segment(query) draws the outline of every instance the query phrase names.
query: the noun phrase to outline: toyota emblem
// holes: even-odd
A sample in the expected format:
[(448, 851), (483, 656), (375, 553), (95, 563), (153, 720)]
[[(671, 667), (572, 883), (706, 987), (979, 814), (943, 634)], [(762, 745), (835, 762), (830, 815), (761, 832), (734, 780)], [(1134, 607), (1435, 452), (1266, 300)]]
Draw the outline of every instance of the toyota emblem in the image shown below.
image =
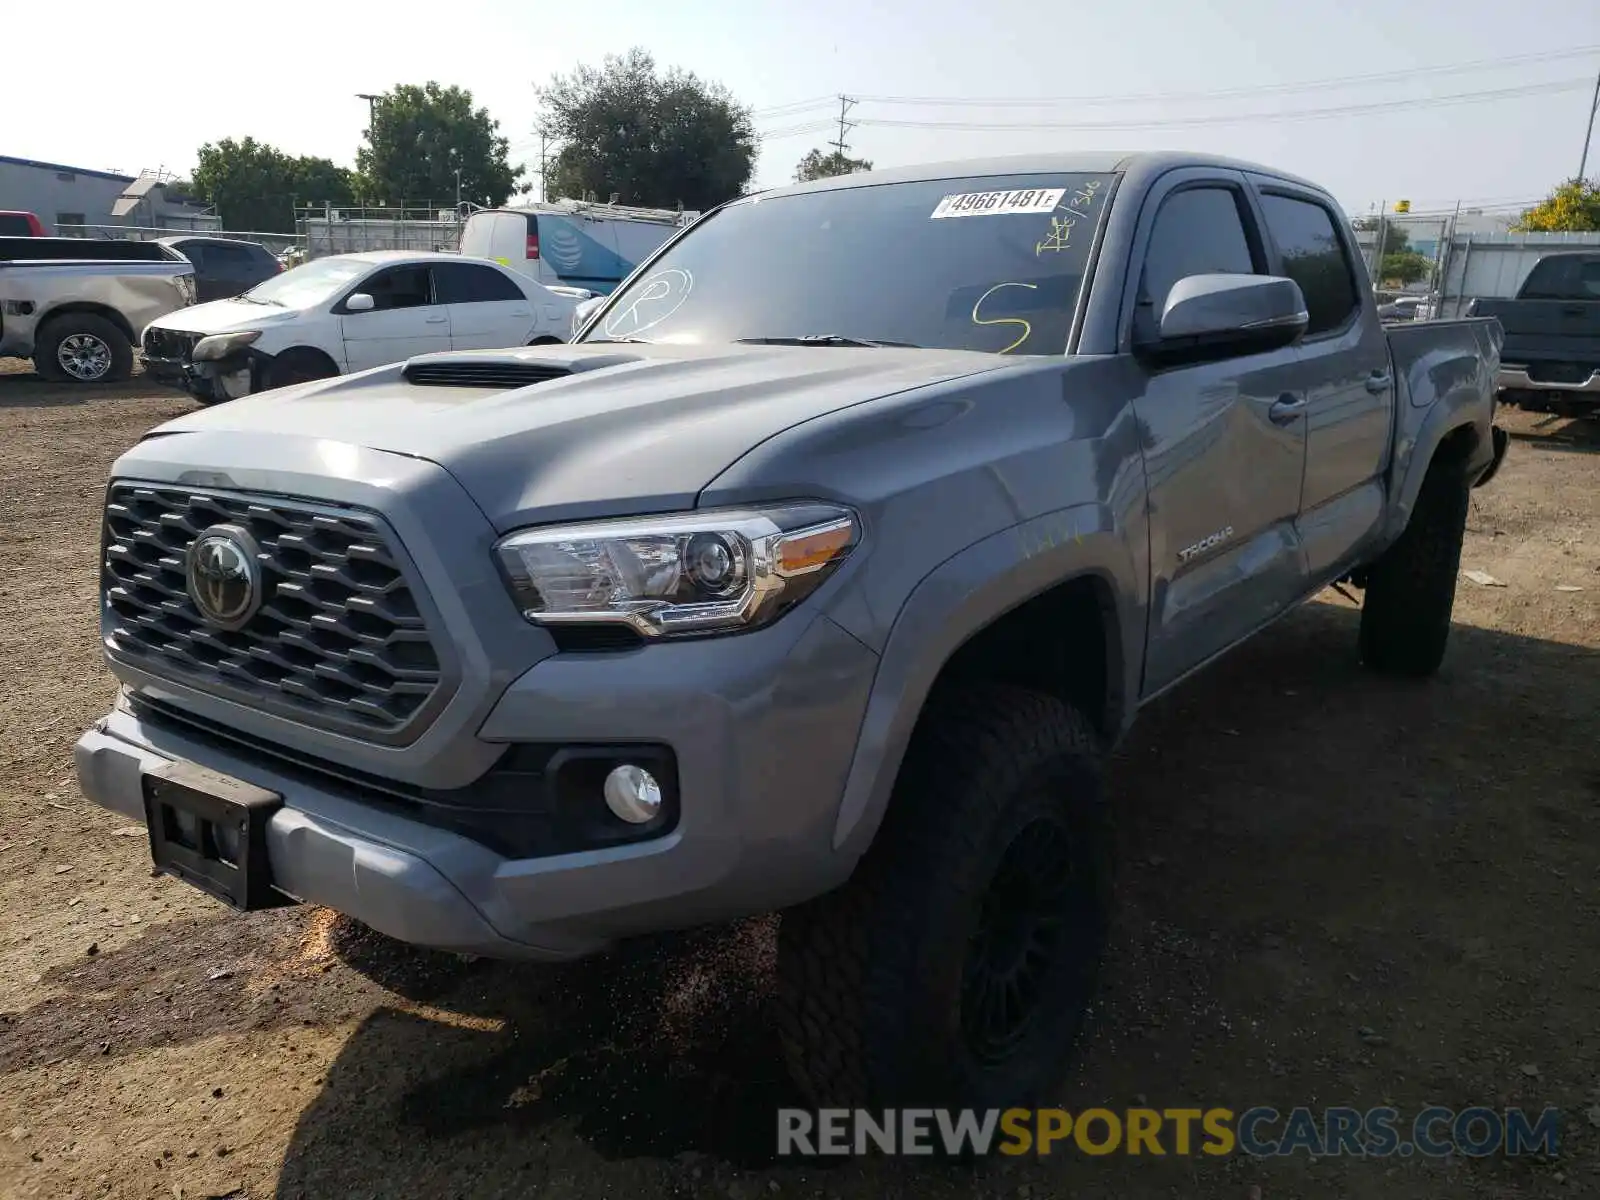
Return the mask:
[(263, 601), (258, 547), (248, 532), (238, 526), (222, 525), (209, 528), (196, 537), (187, 553), (186, 579), (188, 593), (202, 617), (211, 624), (226, 629), (238, 629), (254, 616)]

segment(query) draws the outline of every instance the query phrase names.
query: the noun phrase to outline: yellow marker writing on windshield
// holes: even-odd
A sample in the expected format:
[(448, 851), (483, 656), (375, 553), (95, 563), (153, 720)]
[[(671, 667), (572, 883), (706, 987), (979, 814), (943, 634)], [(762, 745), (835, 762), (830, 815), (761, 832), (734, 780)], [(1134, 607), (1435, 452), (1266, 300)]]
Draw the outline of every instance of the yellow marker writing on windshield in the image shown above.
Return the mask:
[(1031, 323), (1021, 317), (983, 319), (979, 314), (979, 310), (984, 301), (995, 292), (1005, 287), (1020, 287), (1037, 290), (1038, 285), (1018, 282), (1003, 282), (995, 285), (986, 291), (973, 306), (971, 317), (973, 323), (979, 325), (990, 325), (1013, 324), (1022, 326), (1024, 333), (1015, 341), (998, 352), (1002, 354), (1008, 353), (1025, 342), (1031, 335)]

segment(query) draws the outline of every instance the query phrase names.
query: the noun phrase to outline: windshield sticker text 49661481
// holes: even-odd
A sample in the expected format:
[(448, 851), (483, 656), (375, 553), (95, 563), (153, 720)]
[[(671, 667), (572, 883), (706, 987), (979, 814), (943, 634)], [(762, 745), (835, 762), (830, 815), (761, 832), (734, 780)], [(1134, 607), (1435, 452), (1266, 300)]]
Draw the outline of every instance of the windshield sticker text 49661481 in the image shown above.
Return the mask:
[(1030, 213), (1047, 213), (1053, 211), (1065, 193), (1065, 188), (1049, 189), (1025, 189), (948, 195), (941, 199), (930, 215), (933, 219), (986, 215)]

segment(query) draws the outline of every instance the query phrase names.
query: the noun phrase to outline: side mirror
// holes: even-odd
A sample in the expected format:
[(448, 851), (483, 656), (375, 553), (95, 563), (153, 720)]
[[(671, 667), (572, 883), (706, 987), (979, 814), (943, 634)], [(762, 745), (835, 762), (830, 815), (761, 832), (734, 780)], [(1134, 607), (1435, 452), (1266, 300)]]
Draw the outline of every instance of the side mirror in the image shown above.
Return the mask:
[(1269, 351), (1292, 345), (1304, 335), (1309, 319), (1303, 294), (1294, 280), (1280, 277), (1233, 274), (1210, 274), (1185, 277), (1172, 286), (1160, 319), (1158, 337), (1135, 347), (1140, 354), (1164, 361), (1200, 360)]
[(605, 302), (607, 296), (594, 296), (582, 301), (575, 306), (572, 319), (571, 335), (575, 336), (587, 321), (590, 316)]
[(375, 306), (374, 298), (369, 294), (358, 292), (350, 295), (345, 302), (345, 307), (347, 311), (352, 313), (372, 311)]

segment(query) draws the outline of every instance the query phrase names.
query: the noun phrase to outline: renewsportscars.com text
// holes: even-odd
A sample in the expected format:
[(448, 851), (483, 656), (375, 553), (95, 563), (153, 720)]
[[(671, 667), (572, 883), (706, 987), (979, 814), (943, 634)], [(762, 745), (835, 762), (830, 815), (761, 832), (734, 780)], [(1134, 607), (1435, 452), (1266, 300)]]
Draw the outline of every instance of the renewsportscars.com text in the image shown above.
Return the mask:
[(1222, 1107), (1134, 1108), (1118, 1111), (1105, 1108), (973, 1110), (927, 1109), (779, 1109), (776, 1148), (780, 1156), (921, 1155), (1047, 1155), (1060, 1151), (1089, 1155), (1178, 1156), (1284, 1156), (1296, 1154), (1384, 1158), (1556, 1154), (1560, 1112), (1549, 1107), (1533, 1116), (1521, 1109), (1427, 1107), (1406, 1118), (1396, 1108), (1296, 1107), (1284, 1113), (1263, 1105), (1239, 1111)]

